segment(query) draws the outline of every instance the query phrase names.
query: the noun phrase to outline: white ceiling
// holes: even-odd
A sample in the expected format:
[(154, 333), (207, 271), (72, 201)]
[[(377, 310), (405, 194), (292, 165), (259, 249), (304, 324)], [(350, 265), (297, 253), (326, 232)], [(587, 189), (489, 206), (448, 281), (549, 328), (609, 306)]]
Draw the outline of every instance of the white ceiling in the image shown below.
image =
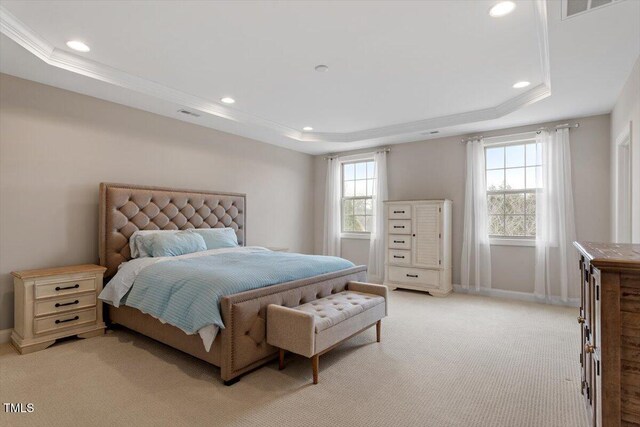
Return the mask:
[[(487, 13), (494, 0), (407, 2), (146, 2), (65, 1), (23, 2), (4, 0), (0, 12), (2, 37), (0, 41), (0, 71), (10, 74), (293, 149), (315, 154), (426, 139), (425, 132), (440, 130), (439, 136), (501, 128), (610, 111), (640, 51), (640, 1), (628, 0), (562, 21), (560, 1), (517, 1), (517, 9), (505, 18), (491, 18)], [(65, 41), (80, 38), (92, 48), (84, 55), (68, 50)], [(529, 88), (516, 90), (510, 86), (521, 79), (532, 82)], [(232, 106), (225, 106), (218, 99), (230, 95), (238, 101)], [(200, 114), (199, 118), (185, 116), (176, 111), (182, 107)], [(325, 74), (313, 71), (318, 63), (330, 66)], [(302, 133), (303, 126), (313, 126), (314, 132)]]

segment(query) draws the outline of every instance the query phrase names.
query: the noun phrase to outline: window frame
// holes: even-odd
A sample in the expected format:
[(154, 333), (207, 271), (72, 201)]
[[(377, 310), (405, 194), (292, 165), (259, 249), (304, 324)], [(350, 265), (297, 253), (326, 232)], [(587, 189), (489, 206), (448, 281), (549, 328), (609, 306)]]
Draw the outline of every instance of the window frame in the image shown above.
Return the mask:
[[(344, 231), (344, 204), (345, 200), (373, 200), (373, 195), (369, 196), (359, 196), (345, 197), (344, 192), (345, 181), (344, 178), (344, 166), (348, 164), (366, 163), (374, 161), (374, 155), (368, 152), (367, 154), (348, 156), (341, 159), (340, 164), (340, 234), (341, 238), (350, 239), (363, 239), (367, 240), (370, 239), (371, 231)], [(374, 215), (366, 215), (366, 211), (364, 217), (370, 216), (374, 219)]]
[[(541, 187), (531, 188), (526, 188), (526, 168), (528, 167), (526, 159), (526, 145), (533, 143), (537, 143), (536, 137), (536, 133), (532, 133), (525, 136), (519, 137), (494, 137), (495, 142), (485, 142), (493, 138), (485, 139), (484, 148), (484, 164), (485, 182), (486, 182), (487, 171), (494, 170), (503, 170), (505, 173), (504, 183), (506, 187), (506, 171), (509, 169), (524, 169), (525, 177), (525, 188), (513, 190), (504, 189), (500, 190), (490, 190), (485, 187), (485, 197), (492, 195), (524, 194), (526, 199), (527, 194), (536, 194), (540, 191)], [(510, 146), (523, 146), (525, 151), (525, 161), (524, 166), (518, 166), (506, 167), (506, 153), (505, 151), (504, 168), (487, 169), (487, 149)], [(491, 245), (506, 246), (535, 246), (536, 239), (536, 235), (530, 236), (521, 236), (493, 235), (489, 234), (489, 240)], [(525, 213), (521, 214), (524, 218), (526, 228), (526, 201), (525, 203)], [(535, 167), (541, 167), (541, 159), (538, 165), (536, 162)], [(488, 217), (493, 214), (487, 213)], [(487, 204), (487, 210), (490, 208)]]

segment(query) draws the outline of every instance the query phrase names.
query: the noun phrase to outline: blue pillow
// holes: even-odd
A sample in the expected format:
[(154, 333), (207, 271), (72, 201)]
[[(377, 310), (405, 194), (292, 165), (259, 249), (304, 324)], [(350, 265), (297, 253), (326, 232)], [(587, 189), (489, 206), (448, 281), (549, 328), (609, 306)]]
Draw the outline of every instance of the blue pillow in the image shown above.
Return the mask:
[(157, 233), (149, 236), (147, 248), (152, 257), (177, 256), (207, 250), (206, 243), (201, 235), (188, 231), (183, 231), (175, 233)]
[(207, 249), (211, 250), (212, 249), (227, 248), (238, 247), (238, 242), (236, 233), (233, 228), (211, 228), (209, 229), (194, 229), (190, 231), (203, 237), (206, 244)]

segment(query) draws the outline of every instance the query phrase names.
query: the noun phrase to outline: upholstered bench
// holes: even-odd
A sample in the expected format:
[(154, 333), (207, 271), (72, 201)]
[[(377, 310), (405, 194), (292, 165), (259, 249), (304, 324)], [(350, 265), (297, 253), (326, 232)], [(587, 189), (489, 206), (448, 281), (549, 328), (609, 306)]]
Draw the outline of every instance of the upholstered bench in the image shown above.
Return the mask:
[(313, 383), (318, 384), (319, 356), (332, 349), (347, 339), (376, 324), (377, 342), (380, 342), (381, 320), (387, 313), (387, 288), (384, 286), (352, 281), (348, 283), (345, 291), (327, 296), (292, 308), (273, 304), (267, 307), (267, 342), (271, 345), (279, 348), (279, 368), (284, 369), (284, 352), (288, 351), (311, 358), (313, 371)]

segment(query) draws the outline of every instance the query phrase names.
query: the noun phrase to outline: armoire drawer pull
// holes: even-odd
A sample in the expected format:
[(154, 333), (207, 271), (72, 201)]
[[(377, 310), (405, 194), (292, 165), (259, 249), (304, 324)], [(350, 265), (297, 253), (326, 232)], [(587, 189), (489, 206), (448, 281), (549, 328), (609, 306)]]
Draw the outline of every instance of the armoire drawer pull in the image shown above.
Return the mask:
[(401, 256), (395, 255), (392, 257), (400, 259), (404, 259), (405, 257), (406, 256)]
[(404, 244), (406, 242), (403, 240), (394, 240), (394, 243), (400, 243)]
[(420, 276), (411, 274), (406, 274), (407, 277), (416, 278), (417, 278)]
[(392, 212), (395, 214), (403, 214), (406, 212), (403, 210), (397, 210)]
[(59, 307), (72, 305), (79, 304), (79, 300), (74, 300), (76, 301), (65, 303), (56, 303), (55, 306), (57, 308)]
[(56, 291), (72, 289), (76, 289), (80, 287), (80, 285), (78, 284), (76, 284), (72, 286), (60, 287), (59, 286), (55, 288)]
[(78, 317), (77, 315), (72, 318), (62, 320), (58, 319), (54, 322), (57, 324), (79, 320), (79, 315)]
[(395, 225), (394, 228), (399, 229), (403, 229), (406, 227), (404, 226)]

